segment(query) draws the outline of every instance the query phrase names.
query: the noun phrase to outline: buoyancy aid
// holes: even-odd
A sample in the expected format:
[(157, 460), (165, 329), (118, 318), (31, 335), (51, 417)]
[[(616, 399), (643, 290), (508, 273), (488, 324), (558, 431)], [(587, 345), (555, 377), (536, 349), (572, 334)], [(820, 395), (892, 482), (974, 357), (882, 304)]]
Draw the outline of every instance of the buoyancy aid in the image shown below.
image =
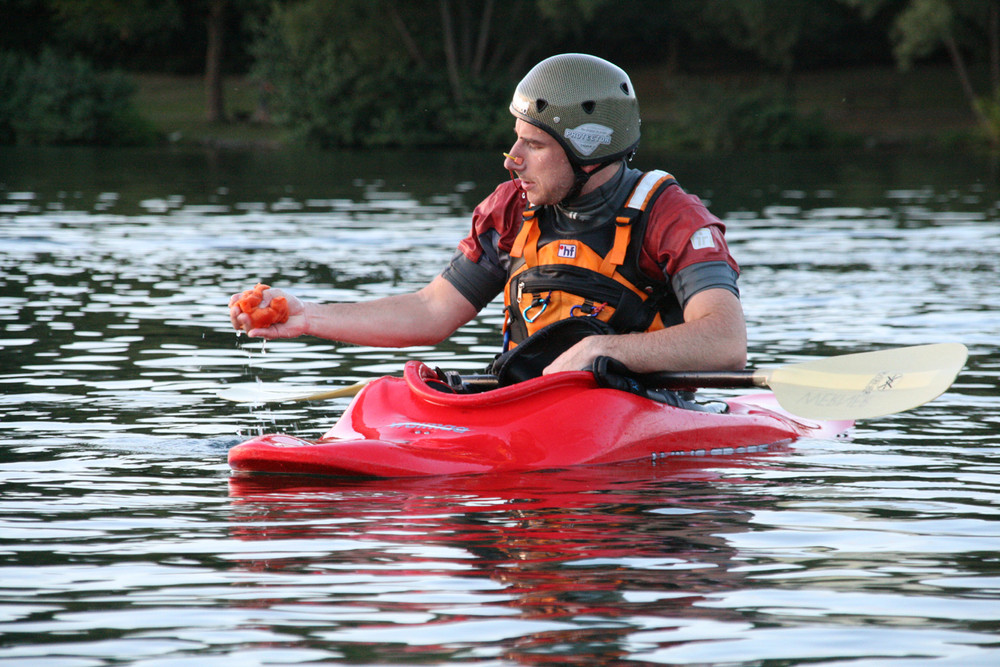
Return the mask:
[(650, 171), (641, 176), (621, 209), (615, 216), (614, 225), (601, 225), (594, 233), (551, 240), (539, 246), (541, 231), (538, 218), (540, 208), (534, 207), (524, 210), (522, 225), (509, 252), (512, 262), (505, 290), (504, 350), (515, 346), (536, 331), (551, 323), (570, 317), (584, 316), (600, 318), (620, 333), (656, 330), (678, 323), (676, 297), (667, 283), (649, 278), (639, 269), (639, 259), (649, 212), (661, 192), (678, 183), (665, 171)]

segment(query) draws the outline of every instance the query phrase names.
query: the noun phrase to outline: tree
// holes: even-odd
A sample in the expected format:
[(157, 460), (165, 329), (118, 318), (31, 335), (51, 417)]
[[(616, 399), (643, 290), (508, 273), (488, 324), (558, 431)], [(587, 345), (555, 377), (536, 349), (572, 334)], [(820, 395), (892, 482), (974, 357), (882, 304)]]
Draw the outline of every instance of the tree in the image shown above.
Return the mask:
[(85, 52), (90, 58), (106, 64), (122, 65), (124, 60), (135, 54), (138, 49), (151, 50), (167, 41), (168, 35), (183, 28), (183, 11), (175, 0), (43, 0), (51, 9), (56, 25), (55, 33), (49, 37), (50, 43), (58, 43), (59, 50)]
[[(541, 47), (544, 39), (552, 39), (581, 28), (607, 0), (519, 0), (498, 3), (494, 0), (437, 0), (436, 14), (427, 11), (427, 1), (399, 0), (380, 0), (413, 65), (423, 68), (442, 66), (447, 74), (452, 99), (460, 103), (464, 98), (463, 81), (473, 80), (502, 71), (509, 75), (522, 72)], [(525, 30), (512, 27), (533, 23), (535, 29)], [(437, 20), (427, 22), (428, 15)]]
[(494, 146), (508, 137), (511, 123), (507, 108), (513, 86), (533, 59), (545, 53), (546, 41), (568, 33), (607, 0), (513, 0), (505, 3), (492, 0), (366, 0), (302, 0), (275, 5), (254, 46), (255, 77), (274, 88), (275, 117), (324, 146), (410, 146), (450, 144), (469, 146)]
[[(902, 69), (908, 69), (918, 60), (931, 56), (943, 47), (952, 65), (968, 103), (988, 141), (995, 147), (1000, 147), (1000, 0), (908, 0), (894, 17), (890, 33), (897, 62)], [(988, 92), (982, 94), (978, 93), (967, 62), (971, 60), (989, 62)], [(887, 0), (841, 0), (860, 11), (864, 17), (869, 18), (887, 9)]]
[(241, 0), (231, 3), (226, 0), (201, 0), (182, 2), (178, 0), (45, 0), (53, 13), (59, 32), (69, 44), (78, 46), (89, 55), (114, 64), (136, 67), (133, 57), (138, 54), (147, 58), (159, 50), (182, 53), (193, 45), (203, 46), (202, 69), (205, 80), (207, 121), (214, 122), (225, 120), (225, 106), (223, 80), (227, 50), (226, 36), (234, 23), (261, 10), (267, 0)]
[(207, 43), (205, 63), (206, 119), (210, 122), (219, 122), (225, 120), (225, 106), (222, 68), (225, 38), (225, 20), (226, 0), (208, 0), (207, 23)]

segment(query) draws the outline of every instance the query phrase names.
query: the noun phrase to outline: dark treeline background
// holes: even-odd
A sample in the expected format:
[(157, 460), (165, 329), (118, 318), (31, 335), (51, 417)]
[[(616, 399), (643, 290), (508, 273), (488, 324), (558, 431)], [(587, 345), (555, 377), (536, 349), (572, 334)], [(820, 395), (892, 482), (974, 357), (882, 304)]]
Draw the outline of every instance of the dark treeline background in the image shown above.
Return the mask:
[[(153, 74), (199, 77), (204, 87), (199, 112), (206, 123), (253, 124), (281, 129), (286, 137), (327, 147), (498, 146), (510, 137), (510, 120), (506, 108), (514, 84), (536, 60), (560, 52), (581, 51), (609, 58), (643, 80), (644, 141), (663, 146), (707, 149), (824, 147), (847, 139), (829, 130), (821, 113), (804, 112), (796, 99), (796, 74), (875, 65), (895, 68), (948, 67), (974, 129), (963, 140), (982, 145), (1000, 145), (1000, 0), (486, 0), (0, 0), (0, 144), (128, 144), (164, 140), (155, 118), (135, 105), (136, 81)], [(235, 76), (253, 89), (253, 108), (239, 113), (228, 112), (226, 80)], [(657, 112), (667, 98), (672, 102), (672, 113)]]

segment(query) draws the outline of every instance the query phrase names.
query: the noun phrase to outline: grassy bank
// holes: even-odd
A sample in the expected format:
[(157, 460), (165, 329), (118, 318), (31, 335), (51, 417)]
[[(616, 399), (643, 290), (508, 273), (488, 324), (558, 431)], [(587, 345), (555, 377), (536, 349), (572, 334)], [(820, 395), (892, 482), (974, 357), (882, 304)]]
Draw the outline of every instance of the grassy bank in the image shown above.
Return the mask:
[[(848, 145), (875, 147), (946, 147), (975, 140), (976, 124), (952, 68), (945, 66), (935, 66), (904, 73), (892, 67), (872, 67), (803, 73), (793, 77), (792, 90), (797, 112), (803, 115), (818, 114), (826, 127)], [(640, 99), (645, 123), (667, 123), (676, 119), (679, 111), (676, 107), (678, 101), (696, 99), (700, 87), (718, 88), (736, 95), (750, 91), (764, 83), (761, 78), (750, 75), (729, 75), (706, 78), (670, 77), (657, 69), (636, 73), (635, 85), (644, 94)]]
[(275, 148), (284, 145), (288, 139), (285, 132), (272, 124), (252, 120), (258, 106), (259, 94), (256, 87), (241, 78), (228, 78), (225, 83), (224, 91), (228, 121), (212, 123), (206, 120), (206, 95), (202, 78), (164, 75), (135, 75), (138, 88), (136, 103), (140, 114), (151, 122), (159, 134), (173, 143), (229, 146), (255, 146)]
[[(825, 125), (849, 144), (863, 146), (887, 146), (948, 147), (967, 140), (975, 133), (975, 122), (950, 67), (926, 67), (904, 74), (890, 67), (837, 70), (796, 75), (793, 85), (797, 109), (804, 114), (819, 112)], [(286, 132), (270, 123), (254, 122), (254, 115), (258, 110), (259, 94), (255, 86), (237, 77), (226, 81), (226, 105), (229, 121), (211, 124), (205, 120), (205, 94), (201, 78), (158, 75), (140, 75), (137, 102), (141, 114), (150, 121), (161, 135), (177, 143), (229, 146), (281, 147), (290, 141)], [(696, 101), (707, 80), (703, 77), (669, 76), (657, 68), (633, 73), (646, 126), (652, 129), (677, 119), (681, 100)], [(707, 78), (711, 85), (734, 91), (747, 91), (760, 84), (760, 80), (748, 74)]]

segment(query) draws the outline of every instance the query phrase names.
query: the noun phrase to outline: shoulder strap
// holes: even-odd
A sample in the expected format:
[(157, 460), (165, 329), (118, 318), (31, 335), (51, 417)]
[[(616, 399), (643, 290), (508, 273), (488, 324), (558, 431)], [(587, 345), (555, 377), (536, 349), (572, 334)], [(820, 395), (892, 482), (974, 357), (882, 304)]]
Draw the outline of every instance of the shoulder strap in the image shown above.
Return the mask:
[(655, 170), (646, 173), (640, 178), (626, 202), (624, 208), (615, 221), (616, 227), (614, 241), (611, 249), (602, 262), (600, 270), (602, 274), (610, 277), (618, 267), (624, 263), (631, 238), (632, 228), (632, 223), (644, 210), (665, 182), (675, 180), (669, 173), (659, 170)]
[(635, 210), (643, 211), (664, 182), (671, 180), (675, 180), (671, 174), (661, 170), (654, 170), (644, 174), (640, 179), (626, 203), (626, 208), (637, 209)]
[(520, 258), (527, 252), (529, 264), (534, 265), (537, 261), (537, 245), (540, 235), (540, 231), (537, 221), (537, 207), (531, 207), (525, 209), (522, 214), (522, 226), (515, 239), (509, 254), (513, 257)]

